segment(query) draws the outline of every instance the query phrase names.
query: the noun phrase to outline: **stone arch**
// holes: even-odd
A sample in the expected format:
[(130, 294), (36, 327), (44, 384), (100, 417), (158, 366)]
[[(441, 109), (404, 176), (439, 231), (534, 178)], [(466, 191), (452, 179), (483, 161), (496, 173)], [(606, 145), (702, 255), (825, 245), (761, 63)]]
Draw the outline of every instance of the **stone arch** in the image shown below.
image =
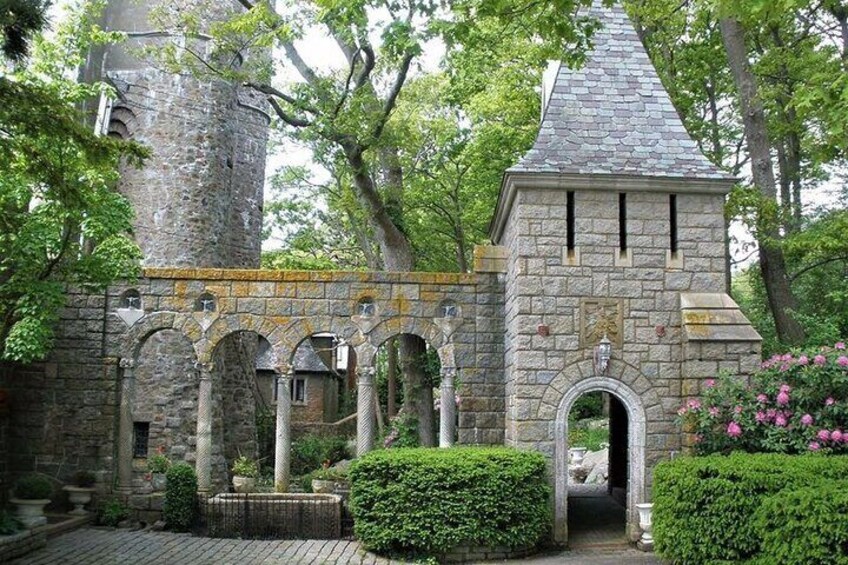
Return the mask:
[(375, 326), (366, 336), (371, 347), (363, 348), (361, 361), (364, 366), (372, 366), (378, 349), (386, 341), (392, 337), (403, 334), (410, 334), (419, 336), (438, 352), (442, 367), (456, 367), (453, 343), (449, 342), (440, 328), (430, 320), (408, 316), (387, 318)]
[[(196, 354), (198, 354), (197, 344), (203, 340), (203, 331), (201, 327), (191, 316), (169, 312), (156, 312), (145, 315), (141, 318), (121, 336), (119, 355), (124, 358), (136, 360), (141, 349), (148, 338), (155, 333), (164, 330), (175, 330), (181, 332), (194, 346)], [(197, 360), (201, 360), (199, 354)]]
[(358, 327), (348, 317), (334, 316), (318, 316), (307, 318), (300, 318), (284, 328), (279, 328), (271, 343), (275, 351), (278, 362), (286, 371), (291, 367), (293, 358), (298, 347), (305, 339), (317, 333), (324, 332), (336, 334), (345, 340), (354, 349), (359, 359), (360, 348), (365, 342), (365, 338)]
[[(629, 459), (626, 518), (626, 529), (631, 538), (638, 533), (638, 512), (635, 505), (646, 500), (646, 466), (647, 416), (645, 399), (659, 401), (655, 393), (651, 390), (640, 393), (620, 379), (590, 374), (590, 376), (574, 378), (561, 396), (556, 413), (555, 428), (554, 484), (555, 490), (555, 519), (554, 540), (561, 543), (567, 542), (568, 536), (567, 510), (568, 506), (568, 415), (576, 400), (585, 393), (599, 391), (613, 394), (624, 406), (628, 415), (628, 455)], [(570, 368), (566, 368), (562, 373), (568, 375)], [(585, 361), (575, 365), (582, 365), (585, 371)], [(645, 377), (637, 372), (638, 376), (635, 380)]]
[[(276, 355), (276, 338), (279, 334), (279, 326), (267, 317), (253, 314), (240, 313), (220, 316), (211, 323), (205, 333), (205, 339), (197, 341), (198, 358), (201, 363), (211, 362), (212, 356), (219, 345), (224, 339), (231, 335), (244, 332), (252, 332), (261, 336), (270, 343), (272, 354)], [(277, 357), (277, 363), (281, 359)]]
[(134, 112), (126, 106), (122, 105), (114, 105), (109, 116), (107, 136), (118, 138), (126, 141), (132, 139), (138, 127), (138, 121)]

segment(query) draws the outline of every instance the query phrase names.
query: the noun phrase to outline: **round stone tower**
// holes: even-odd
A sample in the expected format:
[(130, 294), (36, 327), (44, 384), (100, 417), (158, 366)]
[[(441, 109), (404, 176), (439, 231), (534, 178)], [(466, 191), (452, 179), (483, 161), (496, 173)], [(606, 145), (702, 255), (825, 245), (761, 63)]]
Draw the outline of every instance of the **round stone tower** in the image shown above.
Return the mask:
[[(180, 9), (156, 0), (109, 0), (104, 15), (104, 28), (128, 34), (125, 43), (92, 52), (85, 74), (87, 79), (100, 79), (113, 84), (119, 95), (109, 109), (101, 102), (98, 114), (104, 133), (135, 140), (150, 148), (151, 155), (142, 169), (125, 167), (119, 187), (135, 206), (135, 235), (144, 255), (144, 266), (247, 268), (259, 266), (265, 159), (269, 120), (262, 98), (222, 80), (199, 79), (187, 73), (177, 74), (160, 68), (154, 57), (145, 57), (143, 49), (174, 43), (206, 56), (211, 43), (205, 34), (187, 40), (159, 28), (157, 12)], [(188, 9), (199, 9), (205, 20), (201, 29), (241, 8), (237, 1), (186, 0), (177, 4)]]

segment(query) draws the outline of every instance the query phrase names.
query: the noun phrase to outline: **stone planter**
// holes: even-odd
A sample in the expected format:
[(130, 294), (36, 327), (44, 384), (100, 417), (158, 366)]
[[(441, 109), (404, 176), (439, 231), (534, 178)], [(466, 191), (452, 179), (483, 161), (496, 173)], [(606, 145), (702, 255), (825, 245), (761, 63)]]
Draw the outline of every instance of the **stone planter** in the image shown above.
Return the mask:
[(236, 475), (234, 475), (232, 481), (235, 492), (241, 494), (255, 492), (256, 484), (256, 479), (253, 477), (248, 477)]
[(74, 509), (67, 514), (77, 516), (85, 516), (89, 514), (83, 507), (90, 502), (95, 489), (91, 488), (71, 486), (66, 486), (62, 489), (68, 493), (69, 502), (74, 505)]
[(584, 457), (587, 451), (588, 451), (586, 447), (574, 447), (569, 450), (571, 457), (571, 464), (575, 466), (581, 466), (583, 462)]
[(25, 527), (30, 528), (42, 525), (47, 524), (47, 519), (44, 515), (44, 507), (51, 502), (50, 499), (21, 499), (13, 498), (9, 501), (17, 507), (16, 516)]
[(642, 503), (635, 505), (639, 513), (639, 525), (642, 531), (641, 536), (637, 543), (637, 548), (643, 551), (653, 551), (652, 522), (652, 503)]
[(151, 485), (154, 492), (162, 492), (166, 490), (167, 483), (166, 474), (164, 473), (151, 473)]
[(336, 481), (332, 480), (313, 479), (311, 482), (312, 489), (314, 493), (321, 494), (330, 494), (334, 493)]

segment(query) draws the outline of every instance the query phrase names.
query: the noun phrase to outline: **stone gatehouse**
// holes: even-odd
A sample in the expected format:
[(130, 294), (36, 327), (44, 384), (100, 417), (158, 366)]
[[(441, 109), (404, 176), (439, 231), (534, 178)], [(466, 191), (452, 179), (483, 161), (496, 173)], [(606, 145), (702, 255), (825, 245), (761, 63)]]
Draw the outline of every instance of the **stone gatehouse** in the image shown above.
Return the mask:
[[(169, 76), (121, 52), (101, 64), (107, 77), (120, 78), (121, 98), (112, 109), (111, 132), (150, 144), (154, 154), (145, 172), (128, 172), (122, 188), (135, 201), (146, 268), (140, 281), (116, 285), (99, 295), (72, 292), (59, 324), (55, 352), (41, 366), (3, 366), (0, 381), (11, 399), (8, 413), (0, 416), (4, 481), (31, 469), (64, 478), (80, 467), (98, 469), (104, 488), (127, 493), (137, 490), (145, 457), (157, 447), (196, 466), (202, 492), (224, 489), (227, 467), (237, 448), (251, 443), (249, 394), (259, 350), (276, 381), (274, 468), (277, 488), (286, 490), (289, 479), (292, 358), (300, 342), (319, 332), (332, 333), (356, 353), (357, 452), (366, 453), (375, 444), (374, 359), (378, 346), (397, 334), (417, 334), (438, 352), (441, 364), (440, 445), (506, 445), (538, 450), (550, 458), (555, 494), (555, 539), (567, 541), (568, 415), (579, 395), (598, 390), (611, 395), (610, 485), (626, 498), (629, 533), (634, 534), (638, 520), (634, 505), (649, 498), (652, 466), (687, 446), (674, 421), (677, 407), (707, 378), (722, 370), (746, 376), (760, 364), (760, 338), (726, 293), (726, 233), (723, 200), (735, 181), (709, 163), (684, 129), (629, 20), (620, 8), (594, 11), (604, 24), (584, 69), (553, 68), (545, 88), (543, 117), (537, 142), (520, 163), (506, 172), (491, 226), (491, 244), (476, 249), (474, 274), (285, 272), (257, 271), (262, 177), (254, 173), (264, 162), (265, 123), (261, 104), (219, 84), (204, 90), (214, 111), (202, 112), (195, 78)], [(223, 129), (217, 142), (204, 129), (194, 146), (173, 135), (172, 116), (183, 109), (194, 121), (211, 120)], [(112, 1), (107, 18), (113, 30), (145, 16), (145, 8)], [(452, 412), (455, 387), (463, 399), (456, 420)], [(160, 107), (138, 101), (158, 90)], [(150, 440), (148, 453), (137, 451), (140, 433)]]

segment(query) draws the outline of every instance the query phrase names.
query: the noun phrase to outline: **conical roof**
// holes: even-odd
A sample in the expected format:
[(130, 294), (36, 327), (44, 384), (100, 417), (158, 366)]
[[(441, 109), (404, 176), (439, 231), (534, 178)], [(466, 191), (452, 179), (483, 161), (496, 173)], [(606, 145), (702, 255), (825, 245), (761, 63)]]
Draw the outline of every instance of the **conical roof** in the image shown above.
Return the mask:
[(709, 162), (686, 131), (645, 50), (629, 18), (621, 7), (604, 8), (598, 2), (588, 13), (600, 20), (603, 26), (594, 36), (594, 48), (581, 69), (573, 70), (564, 65), (559, 68), (535, 145), (508, 173), (546, 173), (666, 177), (734, 180), (730, 176)]

